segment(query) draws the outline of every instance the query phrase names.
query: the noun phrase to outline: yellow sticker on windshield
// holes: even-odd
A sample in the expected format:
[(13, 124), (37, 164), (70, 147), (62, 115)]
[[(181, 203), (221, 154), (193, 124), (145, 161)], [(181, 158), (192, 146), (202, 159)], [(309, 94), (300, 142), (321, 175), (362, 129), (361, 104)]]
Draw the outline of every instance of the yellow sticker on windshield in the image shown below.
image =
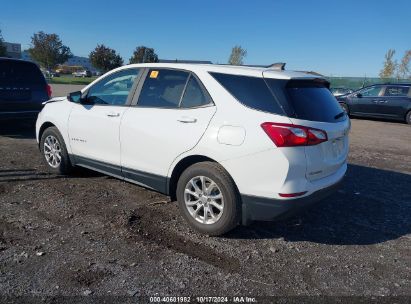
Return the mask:
[(153, 70), (152, 72), (151, 70), (150, 77), (151, 78), (157, 78), (159, 71), (157, 71)]

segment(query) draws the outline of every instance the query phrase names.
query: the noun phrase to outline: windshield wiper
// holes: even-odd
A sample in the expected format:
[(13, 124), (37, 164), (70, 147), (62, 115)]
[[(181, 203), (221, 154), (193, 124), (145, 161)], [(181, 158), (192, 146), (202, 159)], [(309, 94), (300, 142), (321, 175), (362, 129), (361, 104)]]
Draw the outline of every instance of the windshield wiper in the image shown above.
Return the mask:
[(342, 113), (337, 114), (334, 118), (334, 119), (338, 119), (344, 116), (345, 115), (345, 111), (340, 112)]

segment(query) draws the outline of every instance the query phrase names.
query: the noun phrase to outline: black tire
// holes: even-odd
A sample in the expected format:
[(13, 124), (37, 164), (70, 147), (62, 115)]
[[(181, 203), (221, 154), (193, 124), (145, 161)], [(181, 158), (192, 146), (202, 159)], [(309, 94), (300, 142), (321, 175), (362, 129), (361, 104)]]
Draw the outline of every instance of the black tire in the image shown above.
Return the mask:
[[(58, 174), (66, 175), (72, 172), (73, 168), (67, 150), (64, 140), (60, 133), (56, 127), (48, 127), (43, 133), (40, 140), (40, 148), (44, 162), (49, 171), (53, 173)], [(45, 142), (49, 135), (57, 139), (60, 149), (61, 160), (59, 164), (55, 167), (51, 166), (47, 160), (45, 154)]]
[(349, 117), (350, 113), (348, 105), (344, 103), (340, 103), (340, 105), (345, 112)]
[(405, 119), (407, 124), (411, 124), (411, 110), (409, 111), (408, 111), (406, 115), (406, 119)]
[[(201, 233), (212, 236), (216, 236), (224, 234), (233, 229), (237, 226), (240, 220), (240, 196), (233, 180), (226, 170), (218, 164), (213, 162), (200, 162), (189, 167), (183, 172), (178, 181), (176, 194), (180, 211), (182, 215), (192, 228)], [(214, 223), (207, 224), (198, 222), (190, 213), (185, 203), (185, 189), (190, 180), (199, 176), (203, 176), (214, 181), (224, 198), (224, 207), (219, 219)]]

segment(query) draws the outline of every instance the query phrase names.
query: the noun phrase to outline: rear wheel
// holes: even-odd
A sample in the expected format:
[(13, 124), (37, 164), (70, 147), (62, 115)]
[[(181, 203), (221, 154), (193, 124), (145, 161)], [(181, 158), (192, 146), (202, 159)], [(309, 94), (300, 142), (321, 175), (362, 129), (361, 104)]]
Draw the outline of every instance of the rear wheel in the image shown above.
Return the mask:
[(208, 235), (221, 235), (231, 230), (238, 224), (240, 216), (240, 210), (239, 195), (233, 180), (225, 170), (218, 164), (211, 162), (202, 162), (193, 165), (186, 169), (179, 178), (177, 185), (177, 197), (180, 211), (185, 219), (195, 230)]
[(40, 148), (44, 158), (46, 165), (51, 172), (58, 174), (69, 174), (73, 168), (71, 164), (67, 150), (63, 139), (60, 133), (56, 127), (48, 127), (43, 133), (41, 137), (40, 144)]
[(411, 124), (411, 110), (407, 112), (406, 117), (406, 122), (409, 124)]

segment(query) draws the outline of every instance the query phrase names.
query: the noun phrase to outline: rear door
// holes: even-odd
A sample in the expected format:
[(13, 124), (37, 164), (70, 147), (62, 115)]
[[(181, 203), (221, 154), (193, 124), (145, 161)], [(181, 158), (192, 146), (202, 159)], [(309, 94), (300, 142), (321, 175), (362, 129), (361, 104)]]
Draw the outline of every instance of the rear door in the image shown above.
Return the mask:
[(377, 110), (379, 114), (388, 118), (399, 119), (404, 119), (406, 112), (407, 107), (410, 102), (409, 93), (409, 86), (401, 85), (387, 85), (384, 90), (383, 97), (379, 101), (377, 105)]
[(47, 91), (47, 84), (45, 79), (39, 68), (34, 63), (23, 61), (5, 59), (7, 60), (0, 60), (0, 112), (4, 113), (23, 112), (31, 112), (35, 113), (40, 111), (42, 107), (42, 102), (46, 101), (49, 97)]
[[(317, 145), (304, 147), (306, 156), (306, 176), (308, 180), (314, 180), (322, 178), (337, 172), (340, 168), (346, 164), (349, 144), (348, 139), (348, 133), (350, 125), (349, 119), (327, 87), (327, 83), (321, 80), (289, 80), (284, 87), (284, 95), (290, 111), (289, 116), (293, 124), (324, 130), (327, 134), (327, 141)], [(267, 84), (273, 87), (272, 81), (274, 80), (267, 79)]]
[(121, 141), (121, 159), (123, 175), (127, 178), (157, 190), (165, 192), (167, 174), (172, 162), (181, 154), (193, 148), (198, 142), (204, 133), (216, 109), (212, 101), (199, 80), (195, 75), (187, 71), (168, 69), (147, 69), (144, 83), (142, 82), (132, 106), (124, 115), (121, 125), (120, 137)]

